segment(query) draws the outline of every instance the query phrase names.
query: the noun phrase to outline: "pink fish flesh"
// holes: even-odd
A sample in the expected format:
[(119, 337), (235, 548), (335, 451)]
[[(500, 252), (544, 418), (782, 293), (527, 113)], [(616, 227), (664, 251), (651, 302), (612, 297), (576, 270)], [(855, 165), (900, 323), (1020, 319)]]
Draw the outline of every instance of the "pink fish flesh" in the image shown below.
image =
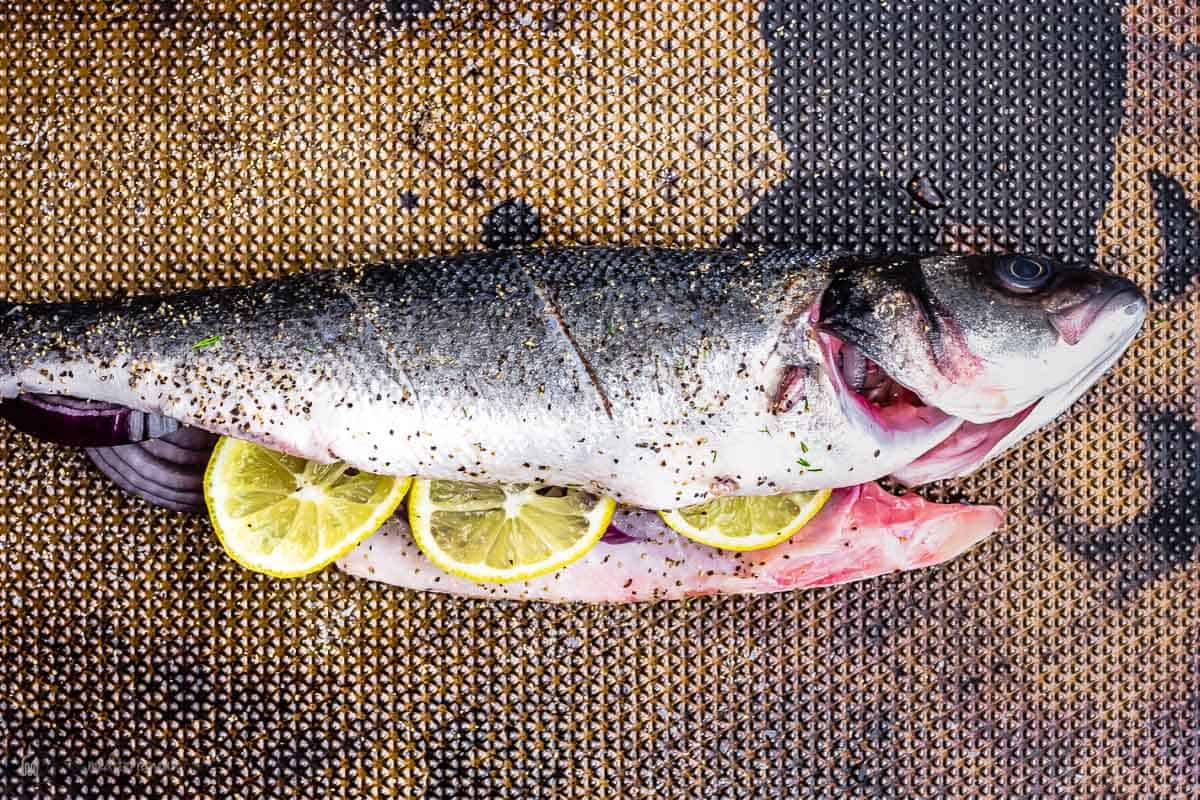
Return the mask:
[(378, 532), (337, 563), (348, 574), (412, 589), (442, 592), (468, 597), (558, 602), (644, 602), (714, 594), (755, 594), (834, 585), (942, 563), (966, 551), (998, 528), (1004, 519), (997, 507), (932, 503), (914, 494), (896, 496), (871, 483), (836, 490), (822, 510), (794, 538), (769, 549), (743, 553), (724, 551), (692, 542), (667, 527), (655, 512), (622, 508), (614, 516), (609, 535), (580, 560), (556, 572), (532, 580), (505, 584), (481, 584), (446, 573), (427, 559), (416, 546), (403, 515), (397, 514)]

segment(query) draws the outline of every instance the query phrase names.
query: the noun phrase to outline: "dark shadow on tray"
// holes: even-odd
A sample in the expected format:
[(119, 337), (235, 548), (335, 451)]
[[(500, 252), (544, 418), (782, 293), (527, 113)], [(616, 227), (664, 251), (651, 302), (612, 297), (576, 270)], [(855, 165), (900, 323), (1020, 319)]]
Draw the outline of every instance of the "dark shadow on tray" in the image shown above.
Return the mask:
[[(728, 237), (728, 243), (786, 243), (849, 251), (928, 250), (939, 246), (937, 230), (954, 224), (1002, 231), (1006, 243), (1079, 263), (1093, 259), (1095, 229), (1110, 191), (1113, 151), (1123, 100), (1124, 52), (1119, 4), (1103, 2), (985, 5), (965, 2), (849, 3), (767, 0), (759, 21), (771, 54), (770, 114), (792, 160), (792, 177), (769, 192)], [(935, 187), (942, 206), (931, 208), (918, 186)]]
[(1127, 522), (1111, 527), (1064, 528), (1058, 537), (1068, 549), (1086, 560), (1102, 573), (1110, 576), (1113, 599), (1122, 600), (1200, 555), (1200, 436), (1185, 416), (1170, 412), (1152, 413), (1143, 408), (1142, 418), (1145, 457), (1151, 476), (1151, 499), (1146, 509)]
[(1200, 273), (1200, 213), (1190, 202), (1184, 189), (1176, 179), (1152, 170), (1148, 176), (1156, 214), (1163, 241), (1162, 262), (1152, 295), (1154, 302), (1170, 302), (1184, 294)]
[[(1151, 497), (1148, 507), (1128, 522), (1114, 527), (1089, 527), (1063, 531), (1059, 536), (1066, 547), (1112, 577), (1114, 597), (1122, 599), (1200, 556), (1200, 434), (1183, 408), (1188, 399), (1180, 398), (1180, 407), (1164, 410), (1140, 409), (1144, 455), (1151, 477)], [(1172, 178), (1153, 170), (1148, 177), (1162, 240), (1162, 259), (1151, 295), (1155, 303), (1170, 303), (1183, 296), (1200, 271), (1200, 213), (1191, 205), (1182, 186)]]

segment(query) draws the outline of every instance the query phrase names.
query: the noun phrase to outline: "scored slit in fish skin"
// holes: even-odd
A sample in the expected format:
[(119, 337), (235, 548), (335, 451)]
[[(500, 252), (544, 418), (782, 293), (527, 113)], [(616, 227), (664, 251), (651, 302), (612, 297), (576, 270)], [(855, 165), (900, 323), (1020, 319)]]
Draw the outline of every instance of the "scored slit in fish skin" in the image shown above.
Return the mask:
[(1069, 269), (1026, 257), (819, 258), (790, 249), (752, 251), (579, 248), (461, 255), (298, 275), (262, 284), (102, 303), (3, 306), (0, 310), (0, 397), (28, 392), (66, 395), (119, 403), (318, 461), (341, 459), (368, 472), (436, 478), (577, 485), (641, 508), (677, 508), (727, 493), (764, 494), (861, 484), (920, 464), (921, 480), (968, 472), (1062, 411), (1118, 357), (1140, 326), (1146, 303), (1133, 284), (1095, 270)]

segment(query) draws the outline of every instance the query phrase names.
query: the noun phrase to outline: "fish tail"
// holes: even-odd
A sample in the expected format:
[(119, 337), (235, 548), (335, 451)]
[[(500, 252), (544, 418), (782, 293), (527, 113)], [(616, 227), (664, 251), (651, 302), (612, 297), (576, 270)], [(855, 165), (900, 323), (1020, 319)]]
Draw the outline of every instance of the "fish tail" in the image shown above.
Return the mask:
[(15, 397), (17, 393), (16, 374), (17, 352), (25, 341), (23, 323), (27, 316), (26, 306), (0, 299), (0, 337), (6, 344), (0, 348), (0, 399)]

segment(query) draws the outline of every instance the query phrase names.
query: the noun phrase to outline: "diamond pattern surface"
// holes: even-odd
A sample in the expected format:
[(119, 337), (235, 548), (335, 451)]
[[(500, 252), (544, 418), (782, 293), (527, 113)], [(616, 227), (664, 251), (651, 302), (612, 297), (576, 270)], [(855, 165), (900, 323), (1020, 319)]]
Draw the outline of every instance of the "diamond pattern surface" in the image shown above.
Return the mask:
[(861, 250), (1019, 246), (1106, 265), (1137, 280), (1153, 297), (1150, 321), (1121, 363), (1064, 418), (973, 477), (923, 490), (932, 497), (1004, 503), (1011, 523), (974, 551), (941, 568), (822, 591), (611, 608), (476, 602), (401, 591), (329, 572), (287, 583), (246, 573), (224, 557), (204, 521), (149, 507), (112, 489), (79, 453), (0, 430), (0, 797), (1194, 797), (1200, 788), (1200, 434), (1196, 433), (1200, 168), (1200, 10), (1185, 0), (1016, 3), (767, 0), (763, 3), (293, 0), (74, 3), (0, 3), (0, 298), (56, 301), (238, 282), (347, 261), (533, 242), (702, 244), (779, 241)]

